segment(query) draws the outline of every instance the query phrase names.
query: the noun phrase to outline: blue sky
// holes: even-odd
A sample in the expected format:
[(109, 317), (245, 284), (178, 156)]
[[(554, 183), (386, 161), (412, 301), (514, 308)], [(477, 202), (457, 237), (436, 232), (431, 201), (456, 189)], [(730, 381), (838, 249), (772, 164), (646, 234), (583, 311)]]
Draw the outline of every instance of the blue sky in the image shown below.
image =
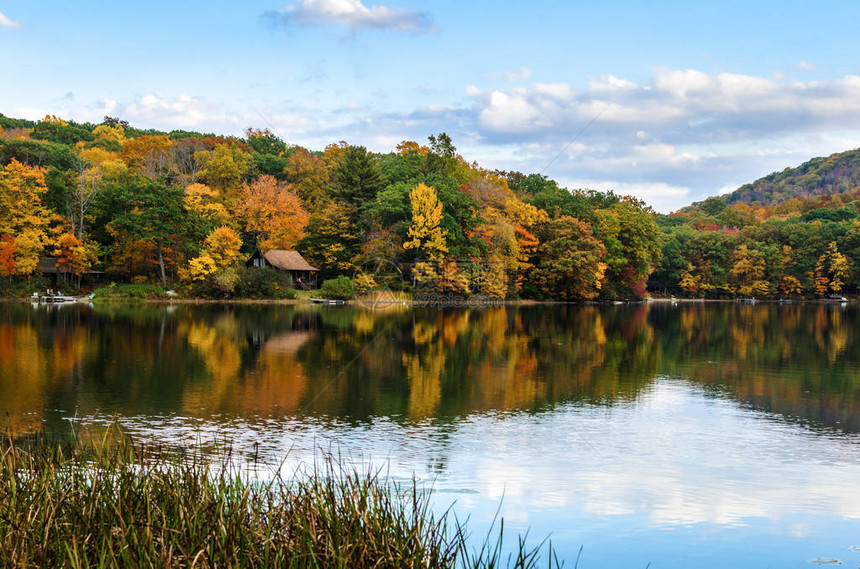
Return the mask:
[(271, 128), (287, 141), (316, 150), (340, 139), (378, 151), (391, 151), (401, 139), (424, 141), (429, 134), (448, 132), (464, 158), (490, 168), (541, 172), (567, 186), (609, 189), (641, 197), (660, 211), (669, 211), (813, 157), (860, 146), (860, 63), (854, 26), (860, 19), (860, 2), (713, 2), (471, 2), (400, 0), (287, 0), (143, 2), (0, 0), (0, 113), (37, 120), (48, 113), (98, 123), (106, 113), (141, 127), (183, 128), (239, 135), (246, 127)]

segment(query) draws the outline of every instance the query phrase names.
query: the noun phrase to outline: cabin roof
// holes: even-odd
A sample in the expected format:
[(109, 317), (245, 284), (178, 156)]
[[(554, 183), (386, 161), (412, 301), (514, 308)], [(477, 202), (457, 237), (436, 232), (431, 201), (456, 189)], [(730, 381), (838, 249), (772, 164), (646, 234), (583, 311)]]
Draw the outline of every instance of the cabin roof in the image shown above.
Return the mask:
[[(58, 261), (59, 257), (43, 257), (39, 258), (37, 268), (42, 274), (63, 274), (72, 273), (71, 269), (67, 266), (58, 266)], [(103, 271), (88, 269), (84, 272), (93, 275), (99, 275), (103, 274)]]
[(68, 267), (58, 267), (57, 262), (59, 257), (43, 257), (38, 260), (38, 270), (44, 274), (63, 273), (68, 273), (69, 271)]
[(263, 255), (267, 262), (274, 267), (282, 270), (295, 271), (318, 271), (319, 269), (312, 267), (296, 250), (270, 250)]

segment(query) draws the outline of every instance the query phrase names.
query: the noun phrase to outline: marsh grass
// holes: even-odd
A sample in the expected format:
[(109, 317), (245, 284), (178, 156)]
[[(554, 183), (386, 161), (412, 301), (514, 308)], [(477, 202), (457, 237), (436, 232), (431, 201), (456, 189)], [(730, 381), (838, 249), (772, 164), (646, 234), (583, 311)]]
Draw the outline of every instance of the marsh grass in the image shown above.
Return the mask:
[(0, 449), (0, 567), (314, 567), (327, 568), (482, 567), (514, 567), (559, 566), (549, 545), (528, 549), (522, 536), (515, 553), (503, 555), (502, 532), (492, 530), (479, 548), (469, 545), (465, 526), (446, 512), (436, 517), (429, 507), (429, 494), (418, 488), (415, 481), (403, 488), (375, 472), (364, 473), (343, 466), (343, 462), (329, 454), (303, 474), (286, 481), (277, 472), (265, 482), (234, 466), (234, 461), (202, 452), (183, 452), (133, 443), (128, 437), (114, 434), (59, 443), (40, 435), (21, 442), (8, 437)]

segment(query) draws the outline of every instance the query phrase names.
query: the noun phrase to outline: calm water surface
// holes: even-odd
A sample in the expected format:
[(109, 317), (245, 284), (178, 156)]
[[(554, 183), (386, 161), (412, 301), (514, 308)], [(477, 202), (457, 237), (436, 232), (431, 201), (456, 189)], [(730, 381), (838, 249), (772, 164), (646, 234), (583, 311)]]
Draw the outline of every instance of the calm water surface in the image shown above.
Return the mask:
[(0, 306), (0, 427), (22, 435), (43, 429), (63, 435), (74, 422), (95, 426), (117, 419), (131, 434), (179, 444), (228, 440), (242, 452), (288, 469), (314, 460), (321, 450), (339, 452), (355, 464), (382, 467), (395, 479), (417, 478), (436, 489), (435, 502), (440, 511), (451, 504), (477, 536), (487, 529), (499, 507), (510, 532), (529, 530), (534, 542), (548, 535), (571, 568), (581, 545), (580, 568), (613, 567), (815, 567), (813, 561), (838, 560), (850, 567), (860, 562), (860, 466), (860, 316), (856, 307), (813, 305), (654, 304), (617, 307), (536, 306), (374, 311), (351, 307), (207, 306), (67, 306), (49, 309), (6, 303)]

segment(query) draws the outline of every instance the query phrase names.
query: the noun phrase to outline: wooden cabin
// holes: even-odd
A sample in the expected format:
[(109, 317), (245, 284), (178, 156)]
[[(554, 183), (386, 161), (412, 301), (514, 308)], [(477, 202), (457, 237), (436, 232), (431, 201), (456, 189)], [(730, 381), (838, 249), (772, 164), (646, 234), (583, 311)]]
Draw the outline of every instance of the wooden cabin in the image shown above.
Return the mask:
[(296, 250), (270, 250), (264, 253), (258, 250), (246, 262), (246, 267), (271, 267), (289, 274), (296, 289), (308, 290), (317, 288), (317, 276), (319, 269), (312, 267)]
[(41, 257), (38, 261), (37, 271), (43, 275), (52, 276), (54, 284), (59, 282), (61, 274), (63, 282), (69, 282), (69, 279), (76, 277), (80, 279), (92, 283), (100, 282), (104, 272), (90, 269), (78, 276), (67, 266), (59, 264), (59, 257)]

